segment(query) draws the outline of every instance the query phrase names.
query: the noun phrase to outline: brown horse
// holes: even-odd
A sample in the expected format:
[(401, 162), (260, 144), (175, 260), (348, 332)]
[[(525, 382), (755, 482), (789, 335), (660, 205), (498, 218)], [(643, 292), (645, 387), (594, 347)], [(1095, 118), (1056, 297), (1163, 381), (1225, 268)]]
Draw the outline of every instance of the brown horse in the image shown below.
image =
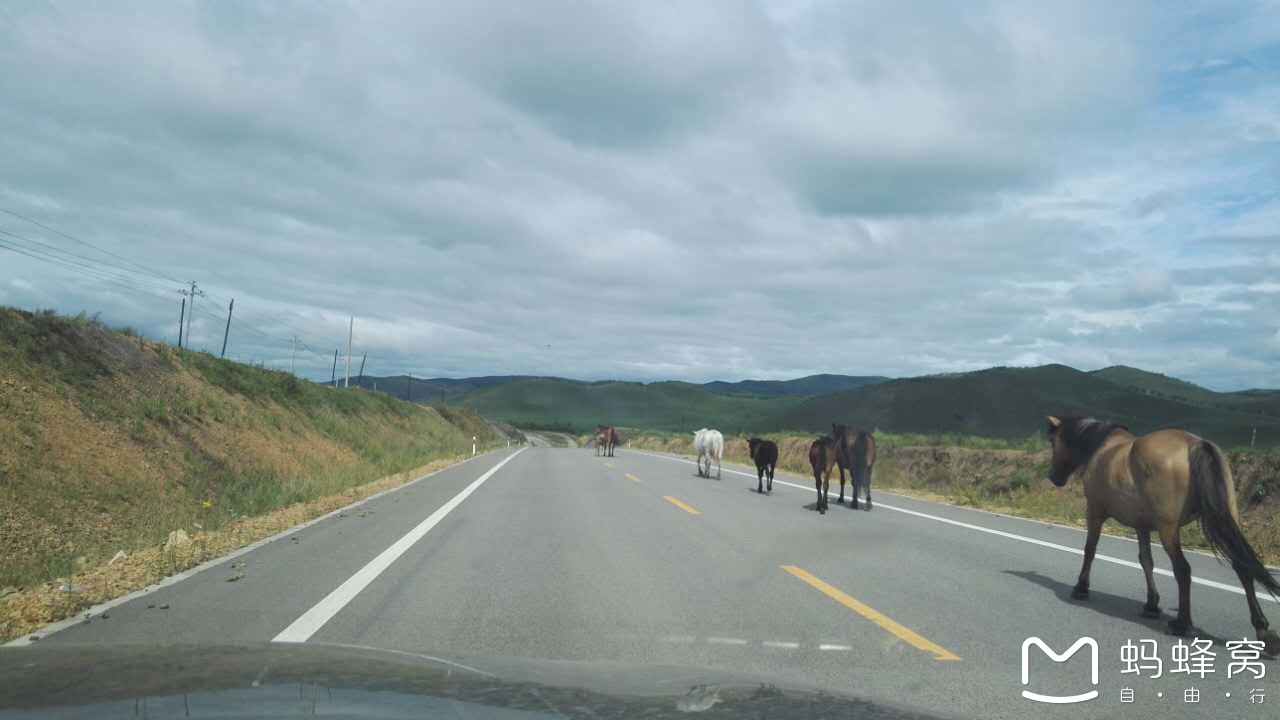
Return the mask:
[(1088, 531), (1082, 568), (1071, 597), (1079, 600), (1088, 598), (1090, 569), (1103, 523), (1111, 518), (1137, 530), (1140, 563), (1146, 578), (1147, 600), (1141, 611), (1145, 617), (1160, 617), (1159, 596), (1154, 585), (1150, 542), (1152, 531), (1156, 531), (1173, 567), (1179, 594), (1177, 617), (1168, 623), (1171, 634), (1184, 635), (1192, 626), (1190, 607), (1191, 570), (1181, 547), (1180, 527), (1197, 519), (1214, 554), (1229, 561), (1244, 588), (1253, 626), (1268, 655), (1280, 655), (1280, 635), (1270, 628), (1256, 597), (1255, 581), (1274, 595), (1280, 595), (1280, 583), (1270, 574), (1241, 531), (1231, 471), (1220, 449), (1211, 442), (1181, 430), (1167, 429), (1136, 437), (1122, 426), (1087, 418), (1049, 416), (1048, 433), (1053, 449), (1050, 481), (1061, 488), (1074, 473), (1082, 477), (1087, 504)]
[(869, 512), (872, 508), (870, 488), (873, 468), (876, 457), (876, 446), (872, 434), (862, 430), (852, 431), (845, 425), (832, 423), (833, 432), (832, 437), (836, 445), (840, 479), (840, 494), (837, 502), (842, 505), (844, 500), (845, 473), (848, 469), (850, 476), (851, 508), (858, 509), (860, 492), (864, 487), (866, 498), (865, 509)]
[(596, 447), (598, 456), (602, 454), (609, 457), (614, 457), (614, 448), (618, 443), (620, 437), (615, 428), (611, 426), (602, 425), (598, 425), (596, 429)]
[(812, 442), (809, 449), (809, 461), (813, 470), (818, 498), (816, 508), (820, 514), (824, 514), (828, 508), (828, 494), (831, 473), (837, 459), (837, 450), (833, 438), (822, 436)]

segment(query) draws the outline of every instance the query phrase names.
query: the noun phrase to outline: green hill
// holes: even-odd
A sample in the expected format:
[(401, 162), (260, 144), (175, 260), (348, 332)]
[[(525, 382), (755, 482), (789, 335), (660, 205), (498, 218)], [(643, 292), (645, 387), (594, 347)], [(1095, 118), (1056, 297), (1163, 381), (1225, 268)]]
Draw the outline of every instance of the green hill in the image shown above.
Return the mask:
[(799, 403), (800, 398), (782, 397), (768, 399), (714, 393), (698, 385), (680, 382), (637, 383), (633, 382), (605, 382), (591, 383), (559, 379), (526, 379), (476, 390), (459, 398), (459, 402), (483, 415), (522, 427), (552, 429), (578, 433), (587, 431), (599, 423), (677, 432), (712, 426), (728, 431), (745, 431), (768, 428), (770, 415)]
[(855, 376), (828, 374), (818, 374), (790, 380), (745, 380), (736, 382), (714, 381), (700, 385), (713, 393), (770, 397), (788, 396), (805, 397), (824, 395), (887, 381), (889, 378), (881, 376)]
[[(1259, 445), (1280, 445), (1280, 418), (1252, 410), (1236, 393), (1216, 393), (1168, 378), (1158, 386), (1189, 394), (1197, 390), (1208, 395), (1203, 403), (1149, 389), (1156, 381), (1130, 372), (1085, 373), (1059, 364), (1030, 368), (994, 368), (977, 372), (896, 380), (806, 400), (771, 416), (776, 429), (826, 431), (835, 419), (897, 433), (953, 433), (998, 437), (1024, 437), (1040, 431), (1046, 414), (1089, 415), (1122, 423), (1139, 433), (1170, 426), (1187, 429), (1229, 446), (1249, 445), (1252, 429), (1257, 428)], [(1147, 388), (1115, 381), (1115, 377), (1144, 382)], [(1270, 394), (1263, 392), (1254, 404), (1263, 407)]]

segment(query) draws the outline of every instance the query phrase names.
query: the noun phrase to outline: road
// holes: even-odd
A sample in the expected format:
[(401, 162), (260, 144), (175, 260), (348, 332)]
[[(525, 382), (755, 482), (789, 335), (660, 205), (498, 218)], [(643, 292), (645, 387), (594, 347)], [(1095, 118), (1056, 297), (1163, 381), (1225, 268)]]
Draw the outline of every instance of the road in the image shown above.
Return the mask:
[[(812, 511), (813, 492), (804, 479), (780, 473), (772, 495), (756, 494), (754, 472), (726, 464), (721, 480), (698, 478), (687, 459), (619, 449), (615, 458), (597, 458), (591, 450), (536, 447), (485, 454), (254, 549), (231, 562), (223, 563), (110, 609), (109, 614), (44, 637), (40, 643), (168, 642), (213, 644), (288, 641), (342, 643), (437, 655), (454, 659), (515, 657), (728, 669), (942, 713), (974, 718), (1089, 717), (1270, 717), (1280, 700), (1280, 664), (1267, 660), (1265, 679), (1226, 675), (1229, 656), (1222, 642), (1253, 634), (1232, 572), (1205, 555), (1190, 558), (1199, 583), (1192, 589), (1196, 624), (1215, 637), (1216, 673), (1206, 678), (1170, 674), (1173, 639), (1162, 633), (1177, 596), (1172, 577), (1158, 576), (1167, 615), (1159, 621), (1140, 618), (1143, 586), (1140, 570), (1104, 558), (1095, 563), (1090, 602), (1069, 600), (1084, 537), (1081, 531), (880, 493), (874, 512), (856, 512), (833, 503), (825, 516)], [(1020, 697), (1021, 645), (1035, 635), (1060, 653), (1084, 635), (1097, 639), (1100, 684), (1090, 685), (1087, 649), (1059, 666), (1038, 652), (1031, 659), (1032, 691), (1066, 696), (1097, 688), (1101, 696), (1079, 705), (1041, 705)], [(1122, 674), (1121, 644), (1146, 638), (1158, 642), (1164, 676)], [(1100, 543), (1100, 556), (1136, 562), (1137, 544), (1109, 536)], [(1184, 703), (1184, 691), (1194, 686), (1203, 694), (1199, 704)], [(1135, 704), (1120, 705), (1121, 687), (1135, 689)], [(1249, 704), (1253, 688), (1266, 690), (1266, 705)], [(1280, 623), (1280, 605), (1267, 600), (1263, 607)], [(1168, 569), (1167, 559), (1157, 550), (1157, 567)]]

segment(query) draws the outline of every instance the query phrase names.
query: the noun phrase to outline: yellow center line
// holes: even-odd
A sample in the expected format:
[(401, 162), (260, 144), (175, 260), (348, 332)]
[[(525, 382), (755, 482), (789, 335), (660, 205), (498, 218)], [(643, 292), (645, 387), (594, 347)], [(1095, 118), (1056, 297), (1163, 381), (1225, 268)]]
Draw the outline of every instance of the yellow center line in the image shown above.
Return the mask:
[(692, 515), (700, 515), (701, 512), (680, 500), (672, 496), (664, 496), (664, 499), (670, 503)]
[(638, 477), (633, 474), (629, 473), (625, 473), (625, 477), (629, 480), (639, 483), (641, 481)]
[(876, 610), (852, 597), (801, 568), (791, 565), (782, 565), (784, 570), (865, 618), (875, 623), (890, 633), (917, 648), (931, 654), (939, 661), (960, 661), (960, 657), (900, 624)]

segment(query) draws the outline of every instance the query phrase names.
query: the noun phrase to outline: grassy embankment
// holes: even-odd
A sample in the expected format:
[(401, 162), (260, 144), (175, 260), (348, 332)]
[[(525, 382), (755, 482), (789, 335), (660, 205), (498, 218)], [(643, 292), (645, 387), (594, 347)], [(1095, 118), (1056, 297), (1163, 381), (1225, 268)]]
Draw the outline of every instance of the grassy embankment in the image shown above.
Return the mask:
[[(1081, 486), (1076, 481), (1059, 490), (1046, 480), (1050, 455), (1042, 439), (1006, 440), (957, 435), (903, 435), (878, 433), (878, 455), (872, 488), (898, 491), (948, 502), (1046, 521), (1083, 527), (1085, 503)], [(1280, 564), (1280, 450), (1226, 450), (1236, 483), (1245, 532), (1268, 564)], [(764, 434), (779, 444), (779, 468), (812, 480), (807, 454), (812, 435)], [(692, 454), (691, 436), (634, 431), (624, 432), (632, 447), (686, 455)], [(725, 461), (750, 465), (745, 436), (726, 436)], [(1199, 528), (1194, 523), (1183, 528), (1184, 543), (1205, 548)], [(1113, 521), (1106, 526), (1108, 533), (1130, 534)]]
[[(469, 455), (474, 434), (485, 448), (503, 444), (490, 426), (469, 410), (413, 405), (379, 394), (321, 386), (281, 372), (258, 369), (142, 339), (130, 331), (112, 331), (85, 317), (72, 318), (0, 308), (0, 639), (12, 637), (195, 564)], [(165, 543), (179, 529), (191, 539)], [(119, 550), (129, 558), (109, 564)], [(60, 591), (67, 582), (76, 592)]]

